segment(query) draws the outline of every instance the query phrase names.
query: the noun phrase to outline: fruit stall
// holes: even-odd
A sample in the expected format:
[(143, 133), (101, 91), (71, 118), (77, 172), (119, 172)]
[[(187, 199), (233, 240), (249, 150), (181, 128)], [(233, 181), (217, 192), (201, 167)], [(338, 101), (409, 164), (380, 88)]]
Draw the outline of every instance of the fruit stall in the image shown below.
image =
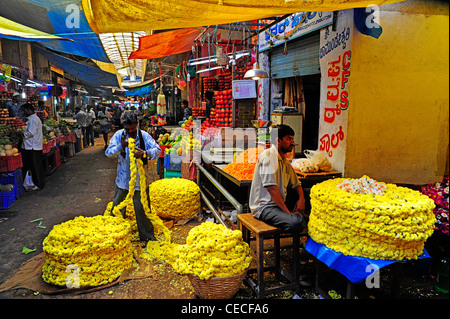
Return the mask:
[[(17, 117), (10, 117), (7, 109), (4, 107), (0, 109), (0, 209), (8, 209), (14, 201), (20, 198), (24, 194), (23, 179), (23, 167), (22, 156), (20, 152), (24, 128), (26, 123)], [(43, 150), (42, 163), (44, 176), (48, 176), (75, 154), (75, 147), (76, 137), (71, 124), (63, 120), (57, 121), (51, 118), (45, 118), (43, 111), (36, 111), (37, 114), (43, 123), (42, 127), (43, 137)]]

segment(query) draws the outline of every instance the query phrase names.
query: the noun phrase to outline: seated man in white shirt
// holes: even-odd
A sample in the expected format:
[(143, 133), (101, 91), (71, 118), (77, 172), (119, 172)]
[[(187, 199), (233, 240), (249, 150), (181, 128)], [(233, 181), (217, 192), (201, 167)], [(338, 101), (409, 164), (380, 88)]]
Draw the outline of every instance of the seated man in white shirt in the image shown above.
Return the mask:
[[(291, 152), (294, 146), (294, 132), (291, 127), (284, 125), (280, 125), (272, 129), (271, 138), (272, 146), (260, 154), (255, 167), (254, 174), (249, 197), (249, 206), (254, 217), (285, 231), (293, 233), (300, 233), (306, 226), (306, 222), (304, 214), (305, 206), (305, 200), (302, 187), (295, 172), (286, 156), (287, 153)], [(287, 197), (288, 193), (292, 194), (296, 197), (293, 201), (293, 207), (288, 207)]]
[(22, 150), (21, 150), (23, 157), (23, 169), (22, 174), (25, 176), (28, 170), (30, 170), (35, 187), (32, 190), (42, 189), (45, 185), (42, 161), (43, 137), (42, 130), (42, 123), (39, 117), (35, 113), (34, 107), (30, 103), (26, 103), (21, 106), (22, 113), (27, 120), (23, 135)]

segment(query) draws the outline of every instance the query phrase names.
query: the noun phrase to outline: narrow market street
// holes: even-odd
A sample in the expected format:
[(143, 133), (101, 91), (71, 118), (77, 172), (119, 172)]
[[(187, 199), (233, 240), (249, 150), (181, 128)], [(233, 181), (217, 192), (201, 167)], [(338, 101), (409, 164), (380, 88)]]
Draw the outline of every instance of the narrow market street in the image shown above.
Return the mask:
[[(25, 273), (25, 277), (17, 271), (29, 261), (33, 261), (43, 255), (42, 242), (53, 226), (80, 216), (92, 216), (103, 214), (108, 202), (113, 199), (116, 170), (116, 160), (107, 158), (104, 154), (104, 148), (100, 139), (96, 139), (95, 146), (83, 149), (46, 179), (46, 187), (41, 191), (27, 192), (8, 209), (0, 211), (0, 238), (2, 245), (0, 249), (0, 285), (10, 280), (24, 288), (14, 289), (0, 293), (0, 299), (179, 299), (198, 299), (187, 277), (178, 274), (164, 261), (147, 262), (139, 257), (143, 250), (139, 243), (134, 243), (135, 257), (139, 264), (133, 274), (122, 281), (85, 291), (56, 290), (42, 281), (39, 268), (29, 273)], [(419, 267), (408, 265), (404, 269), (407, 275), (400, 287), (401, 291), (397, 292), (397, 298), (412, 298), (441, 299), (446, 297), (435, 292), (432, 278), (423, 273), (418, 273)], [(358, 290), (355, 298), (391, 298), (392, 270), (388, 270), (383, 277), (383, 287), (372, 292), (362, 289)], [(323, 287), (336, 298), (342, 298), (346, 291), (335, 292), (335, 287), (345, 288), (345, 281), (334, 272), (325, 271)], [(285, 291), (268, 296), (269, 299), (321, 299), (322, 297), (311, 287), (303, 287), (298, 297), (294, 291)], [(200, 223), (200, 218), (172, 227), (173, 243), (184, 243), (189, 230)], [(302, 274), (307, 274), (312, 280), (317, 265), (309, 254), (303, 254)], [(241, 299), (254, 299), (255, 295), (244, 283), (234, 298)], [(288, 248), (291, 243), (282, 241), (282, 263), (293, 263)], [(156, 169), (156, 161), (150, 161), (148, 169), (149, 181), (159, 179)], [(26, 254), (22, 252), (25, 247), (36, 251)], [(273, 279), (273, 274), (267, 273), (268, 285)], [(39, 288), (49, 289), (42, 293)], [(266, 257), (271, 257), (269, 252), (265, 252)], [(40, 265), (37, 261), (34, 265)]]
[[(117, 163), (117, 159), (108, 159), (104, 154), (104, 145), (102, 139), (97, 138), (95, 146), (84, 149), (60, 167), (51, 175), (46, 178), (46, 184), (43, 190), (26, 192), (21, 198), (13, 203), (10, 209), (0, 211), (0, 240), (2, 244), (0, 251), (0, 284), (12, 277), (15, 271), (19, 269), (24, 262), (42, 253), (42, 242), (54, 225), (62, 223), (81, 215), (86, 217), (103, 214), (107, 203), (113, 200)], [(173, 276), (157, 276), (153, 270), (149, 270), (149, 280), (138, 280), (130, 285), (126, 283), (114, 287), (115, 294), (111, 296), (110, 289), (102, 290), (92, 293), (73, 296), (69, 294), (44, 295), (37, 292), (24, 289), (14, 290), (0, 294), (0, 298), (104, 298), (108, 296), (115, 298), (193, 298), (192, 291), (186, 278), (178, 277), (181, 282), (172, 287), (178, 287), (180, 291), (175, 288), (170, 291), (161, 287), (169, 287)], [(154, 172), (153, 177), (157, 178), (155, 161), (150, 161), (149, 170)], [(21, 253), (24, 247), (37, 250), (28, 254)], [(38, 223), (46, 228), (37, 227)], [(42, 223), (32, 222), (37, 219)]]
[[(391, 302), (402, 312), (425, 308), (435, 316), (449, 299), (449, 54), (449, 1), (401, 0), (286, 1), (134, 0), (0, 0), (0, 299), (4, 310), (42, 310), (13, 305), (16, 300), (34, 303), (68, 300), (84, 303), (92, 298), (97, 311), (114, 310), (120, 301), (141, 300), (149, 313), (160, 309), (172, 319), (181, 315), (254, 316), (305, 315), (310, 300), (315, 316), (323, 316), (324, 309), (336, 314), (341, 306), (348, 314), (348, 301), (368, 303), (362, 310), (386, 312), (386, 308), (372, 302)], [(108, 300), (114, 306), (101, 307), (100, 300)], [(72, 305), (63, 310), (87, 310)], [(55, 313), (52, 306), (44, 309), (50, 314)]]

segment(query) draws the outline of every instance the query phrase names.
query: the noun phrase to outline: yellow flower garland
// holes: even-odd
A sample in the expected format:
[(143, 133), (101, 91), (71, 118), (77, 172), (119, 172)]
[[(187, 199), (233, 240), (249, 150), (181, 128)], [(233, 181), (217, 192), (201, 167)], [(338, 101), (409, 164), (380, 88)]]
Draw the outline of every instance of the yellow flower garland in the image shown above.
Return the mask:
[[(130, 210), (133, 206), (134, 186), (136, 182), (137, 175), (137, 171), (139, 171), (140, 179), (140, 189), (144, 191), (147, 187), (145, 176), (145, 170), (141, 159), (136, 159), (134, 153), (136, 148), (136, 144), (134, 138), (129, 138), (128, 142), (130, 161), (130, 172), (129, 191), (125, 199), (118, 205), (114, 207), (113, 212), (114, 216), (122, 217), (120, 210), (125, 207)], [(145, 192), (141, 190), (141, 197), (140, 199), (147, 217), (151, 221), (154, 228), (155, 235), (164, 235), (164, 241), (171, 242), (171, 234), (169, 229), (164, 225), (162, 221), (155, 213), (150, 210), (150, 206)]]
[(123, 271), (131, 266), (133, 259), (131, 242), (129, 237), (130, 231), (129, 225), (111, 216), (102, 216), (86, 217), (80, 216), (61, 224), (55, 225), (43, 242), (43, 249), (45, 253), (45, 262), (42, 268), (42, 277), (45, 282), (60, 286), (66, 286), (72, 279), (77, 280), (80, 287), (101, 285), (112, 281), (119, 277)]
[(248, 268), (251, 262), (252, 258), (250, 254), (250, 249), (247, 243), (242, 240), (242, 233), (238, 230), (231, 230), (222, 225), (217, 224), (210, 222), (204, 222), (190, 231), (186, 239), (186, 245), (181, 245), (178, 250), (178, 257), (173, 265), (174, 269), (181, 274), (192, 274), (197, 276), (201, 279), (208, 279), (212, 277), (227, 277), (241, 273)]
[(151, 205), (151, 211), (161, 217), (178, 220), (191, 217), (200, 211), (200, 190), (196, 183), (190, 180), (181, 178), (171, 178), (158, 180), (152, 183), (149, 188)]
[[(139, 169), (139, 175), (145, 177), (145, 171), (141, 159), (136, 160), (134, 154), (136, 147), (135, 140), (129, 137), (130, 165), (131, 176), (129, 184), (129, 191), (124, 201), (112, 209), (114, 216), (110, 216), (112, 202), (108, 203), (107, 208), (104, 215), (89, 217), (80, 216), (62, 224), (54, 226), (43, 242), (43, 247), (45, 254), (45, 262), (42, 269), (42, 278), (48, 283), (60, 286), (66, 286), (71, 283), (77, 284), (81, 287), (102, 285), (112, 281), (119, 277), (124, 271), (130, 267), (133, 261), (133, 251), (130, 236), (134, 239), (138, 238), (137, 228), (133, 206), (134, 187)], [(164, 235), (165, 242), (170, 244), (171, 238), (170, 232), (157, 215), (151, 213), (146, 193), (142, 192), (141, 201), (147, 216), (153, 224), (156, 235)], [(140, 178), (140, 186), (143, 191), (147, 187), (145, 178)], [(123, 219), (120, 210), (126, 206), (127, 219)]]
[(382, 195), (376, 195), (364, 193), (353, 193), (340, 187), (347, 181), (342, 178), (338, 178), (325, 181), (312, 187), (311, 192), (311, 212), (308, 226), (309, 234), (315, 241), (343, 254), (378, 259), (400, 260), (405, 259), (416, 259), (422, 254), (425, 241), (434, 232), (435, 217), (433, 213), (434, 203), (431, 199), (417, 191), (391, 184), (379, 183), (384, 192)]
[(211, 222), (205, 222), (191, 229), (186, 239), (186, 244), (182, 245), (181, 244), (149, 242), (147, 246), (147, 252), (149, 256), (142, 256), (147, 259), (150, 258), (162, 259), (171, 265), (175, 271), (181, 274), (193, 274), (204, 280), (214, 277), (229, 277), (241, 273), (249, 267), (252, 259), (248, 244), (242, 240), (242, 233), (238, 230), (229, 230), (225, 226), (216, 224)]

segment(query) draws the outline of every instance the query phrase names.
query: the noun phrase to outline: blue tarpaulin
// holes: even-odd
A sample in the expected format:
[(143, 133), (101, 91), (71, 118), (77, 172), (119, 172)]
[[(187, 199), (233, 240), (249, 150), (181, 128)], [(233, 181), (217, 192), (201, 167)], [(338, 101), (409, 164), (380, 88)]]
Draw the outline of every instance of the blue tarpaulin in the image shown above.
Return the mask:
[(126, 96), (148, 96), (154, 89), (153, 84), (151, 85), (149, 85), (135, 89), (130, 89), (132, 90), (125, 91)]
[[(373, 267), (367, 267), (375, 265), (378, 269), (400, 261), (394, 260), (377, 260), (368, 258), (352, 256), (348, 256), (330, 249), (326, 245), (315, 242), (313, 239), (309, 238), (306, 244), (305, 249), (314, 256), (329, 267), (337, 271), (343, 275), (354, 284), (364, 282), (367, 277), (371, 275), (373, 271)], [(431, 257), (425, 249), (423, 253), (418, 259), (431, 258)]]
[(73, 40), (74, 41), (40, 41), (40, 43), (53, 50), (66, 53), (93, 59), (104, 62), (110, 63), (98, 35), (93, 32), (87, 21), (81, 6), (81, 0), (0, 0), (0, 7), (1, 16), (8, 19), (34, 29), (50, 34)]
[(36, 45), (34, 48), (43, 55), (53, 64), (59, 68), (70, 74), (74, 77), (78, 79), (82, 82), (89, 85), (96, 86), (119, 87), (118, 80), (116, 74), (107, 72), (95, 67), (90, 66), (70, 59), (40, 47)]

